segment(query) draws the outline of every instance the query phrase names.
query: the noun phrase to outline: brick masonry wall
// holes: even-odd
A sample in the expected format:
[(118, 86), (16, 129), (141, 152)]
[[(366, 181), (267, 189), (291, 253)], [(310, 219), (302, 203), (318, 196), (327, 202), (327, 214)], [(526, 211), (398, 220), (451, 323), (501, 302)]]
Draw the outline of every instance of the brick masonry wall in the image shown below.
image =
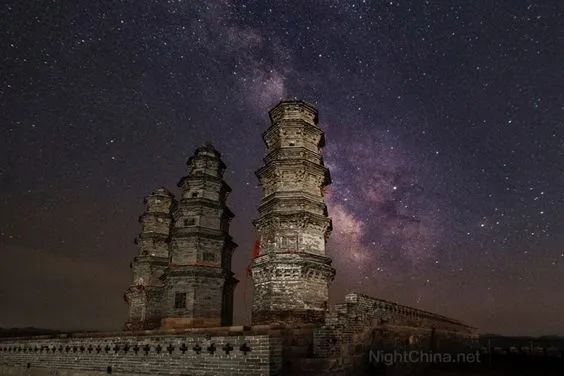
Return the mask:
[(326, 317), (325, 325), (313, 331), (313, 347), (314, 355), (322, 358), (335, 357), (342, 358), (346, 362), (348, 358), (358, 355), (367, 356), (369, 349), (374, 348), (403, 350), (404, 349), (415, 349), (445, 351), (456, 351), (474, 346), (477, 342), (478, 335), (476, 329), (461, 322), (443, 316), (360, 294), (351, 293), (346, 296), (344, 304), (338, 304)]
[(16, 339), (4, 339), (0, 341), (0, 375), (92, 375), (113, 373), (122, 375), (139, 374), (184, 375), (279, 375), (281, 371), (282, 353), (282, 342), (279, 331), (258, 327), (253, 328), (230, 327), (226, 328), (198, 329), (165, 332), (161, 331), (106, 333), (88, 333), (49, 337), (32, 337)]

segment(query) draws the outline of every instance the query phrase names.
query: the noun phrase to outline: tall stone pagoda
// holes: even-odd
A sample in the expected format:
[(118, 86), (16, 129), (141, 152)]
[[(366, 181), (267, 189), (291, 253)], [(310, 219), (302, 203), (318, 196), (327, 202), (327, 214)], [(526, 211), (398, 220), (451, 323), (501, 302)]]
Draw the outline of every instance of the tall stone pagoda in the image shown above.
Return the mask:
[(231, 270), (232, 253), (237, 246), (229, 234), (229, 224), (234, 215), (226, 205), (227, 194), (232, 190), (222, 178), (226, 167), (222, 161), (220, 154), (212, 145), (208, 144), (197, 149), (194, 155), (187, 162), (189, 171), (188, 175), (181, 179), (178, 185), (181, 189), (181, 198), (172, 213), (173, 221), (170, 249), (170, 262), (163, 278), (164, 286), (162, 328), (169, 328), (226, 326), (232, 324), (233, 300), (234, 288), (237, 282)]
[(173, 195), (164, 188), (159, 188), (144, 199), (145, 211), (139, 218), (142, 229), (135, 241), (138, 247), (138, 254), (132, 262), (133, 278), (132, 284), (125, 293), (125, 298), (129, 305), (129, 317), (126, 325), (126, 329), (134, 330), (151, 329), (159, 327), (161, 318), (161, 302), (163, 290), (163, 283), (161, 279), (168, 265), (170, 232), (172, 222), (171, 211), (175, 203)]
[(234, 215), (226, 205), (227, 194), (232, 190), (223, 179), (225, 166), (218, 151), (210, 144), (197, 148), (195, 154), (187, 161), (189, 173), (180, 180), (181, 197), (177, 202), (173, 195), (161, 187), (145, 199), (145, 213), (139, 218), (143, 228), (137, 240), (139, 251), (132, 264), (133, 274), (133, 283), (126, 292), (125, 297), (129, 305), (129, 318), (124, 328), (131, 330), (162, 328), (180, 328), (226, 326), (232, 324), (233, 304), (233, 293), (237, 282), (231, 270), (232, 253), (237, 246), (229, 234), (229, 224)]
[(321, 150), (324, 145), (324, 133), (318, 124), (318, 112), (313, 106), (303, 101), (288, 100), (281, 102), (269, 112), (271, 124), (263, 135), (267, 150), (263, 166), (256, 173), (263, 191), (263, 197), (258, 208), (259, 216), (254, 222), (260, 241), (260, 253), (252, 260), (251, 269), (254, 286), (252, 313), (252, 324), (282, 323), (289, 324), (318, 323), (323, 321), (328, 307), (328, 286), (334, 277), (335, 271), (331, 264), (331, 259), (326, 256), (326, 242), (332, 227), (324, 199), (324, 188), (331, 183), (328, 169), (324, 167)]

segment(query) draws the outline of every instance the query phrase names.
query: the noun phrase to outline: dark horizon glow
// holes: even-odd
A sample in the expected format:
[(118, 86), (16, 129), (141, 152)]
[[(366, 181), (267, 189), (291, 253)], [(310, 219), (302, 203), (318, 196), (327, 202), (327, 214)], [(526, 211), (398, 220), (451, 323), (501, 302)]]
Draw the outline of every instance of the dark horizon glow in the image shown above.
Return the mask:
[(197, 146), (212, 141), (228, 167), (225, 177), (233, 190), (228, 202), (235, 215), (231, 233), (238, 245), (232, 266), (240, 280), (235, 297), (235, 323), (248, 323), (252, 284), (246, 273), (255, 236), (252, 224), (261, 193), (253, 172), (261, 166), (265, 150), (260, 134), (268, 127), (268, 110), (283, 98), (299, 98), (315, 104), (320, 113), (320, 124), (326, 132), (325, 160), (333, 179), (326, 201), (335, 227), (327, 248), (338, 272), (331, 291), (335, 303), (348, 291), (360, 292), (460, 319), (488, 332), (529, 335), (564, 334), (564, 86), (563, 5), (555, 1), (468, 2), (410, 1), (245, 2), (226, 0), (214, 2), (129, 0), (109, 3), (81, 0), (46, 4), (12, 1), (0, 5), (2, 64), (0, 68), (0, 283), (0, 327), (32, 326), (60, 329), (119, 329), (126, 320), (127, 308), (121, 297), (130, 282), (129, 263), (136, 252), (133, 240), (138, 232), (143, 197), (161, 185), (176, 193), (176, 183), (186, 172), (185, 162)]

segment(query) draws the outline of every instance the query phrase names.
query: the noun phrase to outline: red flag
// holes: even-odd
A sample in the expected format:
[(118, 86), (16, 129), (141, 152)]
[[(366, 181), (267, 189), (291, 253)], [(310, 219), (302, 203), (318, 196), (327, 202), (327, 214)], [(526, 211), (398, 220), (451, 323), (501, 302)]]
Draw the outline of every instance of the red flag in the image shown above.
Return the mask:
[(256, 239), (255, 241), (252, 253), (252, 259), (253, 259), (257, 258), (260, 254), (260, 240)]
[[(257, 258), (260, 254), (260, 240), (256, 239), (252, 251), (252, 259), (253, 259)], [(251, 268), (250, 264), (247, 268), (247, 274), (250, 275), (251, 275)]]

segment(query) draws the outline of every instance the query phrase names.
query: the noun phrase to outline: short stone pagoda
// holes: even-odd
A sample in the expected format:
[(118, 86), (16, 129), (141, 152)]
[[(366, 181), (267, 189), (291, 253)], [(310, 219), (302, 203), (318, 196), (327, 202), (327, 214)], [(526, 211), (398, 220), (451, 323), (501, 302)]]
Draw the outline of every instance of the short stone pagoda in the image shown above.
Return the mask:
[(163, 278), (164, 284), (162, 328), (227, 326), (232, 324), (233, 302), (233, 292), (237, 282), (231, 269), (232, 254), (236, 246), (229, 234), (229, 224), (234, 215), (226, 205), (227, 194), (232, 190), (222, 178), (226, 167), (220, 157), (220, 153), (209, 144), (197, 149), (194, 156), (188, 160), (189, 174), (177, 183), (181, 190), (181, 197), (172, 214), (173, 224), (170, 248), (170, 262)]
[(214, 146), (208, 144), (197, 149), (194, 155), (187, 161), (189, 174), (180, 180), (181, 197), (177, 202), (173, 195), (164, 188), (158, 189), (145, 199), (145, 212), (140, 218), (142, 229), (137, 241), (139, 252), (132, 263), (133, 283), (126, 292), (125, 298), (129, 305), (129, 318), (125, 326), (128, 330), (227, 326), (232, 324), (233, 304), (233, 292), (237, 282), (231, 269), (231, 258), (236, 245), (229, 234), (229, 226), (233, 214), (226, 205), (227, 194), (232, 190), (222, 178), (226, 167)]
[(145, 211), (139, 218), (142, 227), (139, 236), (135, 239), (138, 249), (138, 254), (131, 264), (133, 275), (133, 280), (131, 285), (127, 290), (124, 296), (129, 305), (129, 317), (125, 327), (130, 330), (154, 329), (160, 326), (162, 310), (161, 302), (163, 291), (163, 283), (161, 279), (169, 262), (169, 251), (170, 231), (172, 222), (171, 211), (175, 203), (173, 195), (164, 188), (159, 188), (144, 199)]

